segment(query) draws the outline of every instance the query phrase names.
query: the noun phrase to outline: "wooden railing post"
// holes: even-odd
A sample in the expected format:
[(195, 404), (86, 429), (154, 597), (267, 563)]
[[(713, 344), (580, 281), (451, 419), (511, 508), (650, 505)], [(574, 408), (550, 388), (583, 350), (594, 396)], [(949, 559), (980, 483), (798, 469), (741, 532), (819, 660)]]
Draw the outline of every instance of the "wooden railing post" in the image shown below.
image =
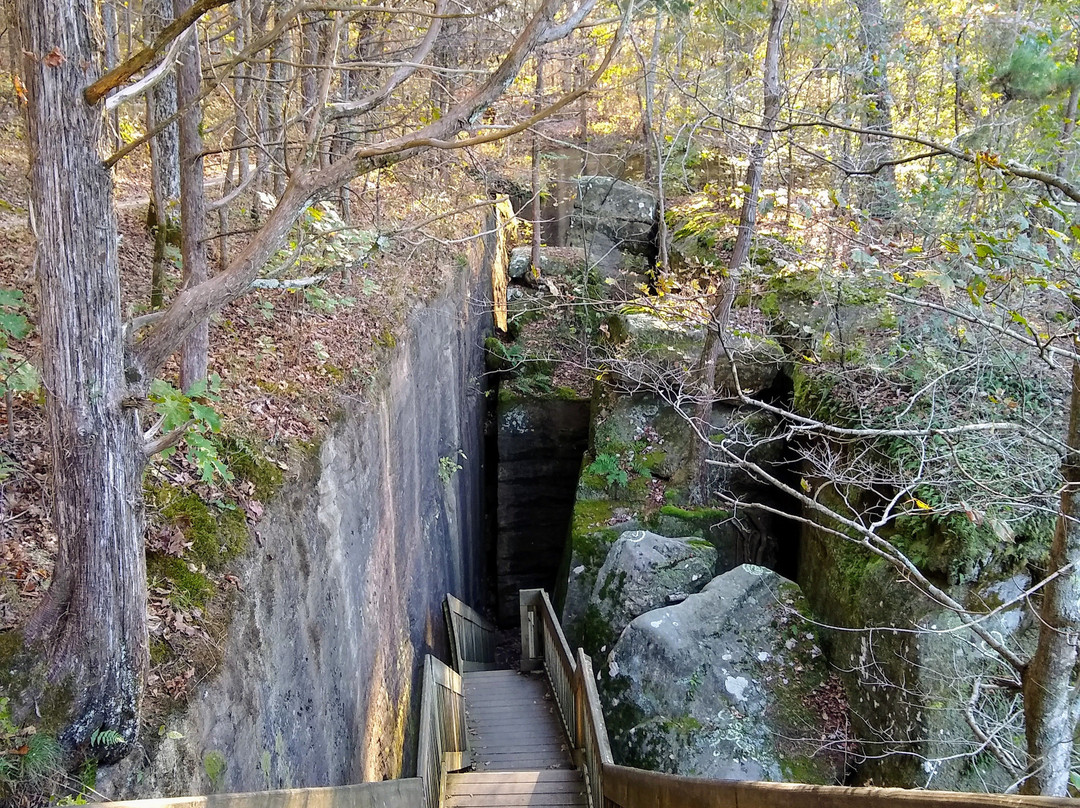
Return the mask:
[(575, 749), (582, 749), (585, 745), (585, 712), (586, 708), (585, 689), (583, 679), (583, 671), (580, 663), (575, 672), (573, 683), (573, 691), (575, 710), (575, 722), (573, 742)]
[(542, 668), (544, 659), (544, 647), (542, 629), (542, 619), (540, 611), (543, 590), (537, 589), (528, 589), (519, 591), (519, 605), (521, 625), (521, 664), (520, 668), (522, 672), (531, 672)]
[(468, 767), (471, 763), (465, 717), (463, 684), (460, 674), (429, 654), (424, 663), (418, 750), (417, 773), (423, 782), (426, 808), (437, 808), (441, 805), (447, 772)]

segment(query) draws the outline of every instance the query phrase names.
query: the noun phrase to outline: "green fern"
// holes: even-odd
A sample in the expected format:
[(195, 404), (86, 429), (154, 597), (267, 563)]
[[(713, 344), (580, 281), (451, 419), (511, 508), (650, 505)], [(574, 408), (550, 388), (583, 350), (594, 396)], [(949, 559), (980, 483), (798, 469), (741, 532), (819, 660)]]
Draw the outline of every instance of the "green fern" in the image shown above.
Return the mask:
[(92, 747), (97, 748), (103, 748), (120, 745), (126, 743), (126, 739), (119, 733), (115, 730), (106, 728), (101, 728), (92, 733), (90, 742)]

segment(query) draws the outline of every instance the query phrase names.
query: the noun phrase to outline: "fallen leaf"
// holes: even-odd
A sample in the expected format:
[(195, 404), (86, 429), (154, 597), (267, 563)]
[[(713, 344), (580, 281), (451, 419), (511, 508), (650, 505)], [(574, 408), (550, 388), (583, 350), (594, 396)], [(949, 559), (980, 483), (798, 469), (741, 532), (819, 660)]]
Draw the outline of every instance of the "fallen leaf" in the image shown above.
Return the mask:
[(43, 60), (43, 61), (46, 66), (53, 67), (57, 67), (67, 60), (57, 45)]

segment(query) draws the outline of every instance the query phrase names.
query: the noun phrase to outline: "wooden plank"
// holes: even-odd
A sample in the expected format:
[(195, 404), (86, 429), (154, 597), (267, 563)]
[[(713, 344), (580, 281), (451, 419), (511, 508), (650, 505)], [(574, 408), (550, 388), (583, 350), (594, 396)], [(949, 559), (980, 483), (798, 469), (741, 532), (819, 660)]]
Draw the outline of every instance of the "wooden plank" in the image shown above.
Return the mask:
[(508, 718), (512, 720), (522, 718), (527, 718), (531, 720), (545, 720), (548, 716), (558, 719), (558, 712), (554, 705), (508, 705), (476, 706), (469, 704), (466, 700), (466, 710), (469, 715), (483, 720), (496, 721)]
[(473, 676), (478, 673), (488, 673), (488, 671), (467, 672), (464, 676), (464, 691), (467, 695), (482, 697), (492, 694), (517, 692), (534, 694), (547, 692), (547, 684), (545, 680), (519, 678), (515, 680), (502, 681), (495, 679), (482, 682), (473, 682)]
[(460, 665), (461, 673), (469, 673), (473, 672), (495, 670), (499, 668), (496, 662), (478, 662), (470, 660), (461, 660)]
[(581, 779), (581, 773), (574, 770), (527, 769), (523, 768), (517, 770), (498, 772), (466, 772), (449, 775), (448, 780), (456, 783), (472, 785), (483, 783), (508, 783), (531, 784), (576, 781)]
[[(499, 793), (509, 794), (522, 793), (585, 793), (584, 783), (579, 771), (549, 770), (555, 772), (571, 774), (575, 776), (557, 780), (548, 780), (524, 782), (512, 779), (505, 780), (498, 776), (504, 773), (484, 773), (484, 780), (460, 781), (454, 779), (459, 775), (451, 775), (448, 781), (448, 791), (454, 793), (494, 794)], [(507, 772), (504, 774), (515, 774), (518, 772)]]
[[(546, 739), (537, 740), (515, 744), (514, 749), (540, 753), (551, 751), (558, 752), (569, 752), (566, 742), (552, 742)], [(490, 739), (485, 739), (483, 743), (471, 743), (471, 749), (475, 755), (481, 755), (507, 748), (507, 744), (492, 743)]]
[(581, 795), (522, 794), (506, 795), (450, 796), (443, 804), (448, 808), (537, 808), (573, 806), (574, 808), (588, 806), (587, 796)]
[(528, 766), (541, 765), (549, 769), (572, 769), (572, 763), (567, 756), (560, 756), (548, 758), (526, 754), (497, 757), (479, 756), (473, 762), (473, 766), (480, 771), (503, 770), (513, 770)]
[(1069, 808), (1077, 804), (1069, 798), (923, 791), (888, 788), (817, 786), (798, 784), (709, 780), (650, 772), (607, 764), (604, 768), (605, 799), (619, 808), (726, 808), (737, 805), (741, 808), (791, 808), (797, 806), (808, 808)]

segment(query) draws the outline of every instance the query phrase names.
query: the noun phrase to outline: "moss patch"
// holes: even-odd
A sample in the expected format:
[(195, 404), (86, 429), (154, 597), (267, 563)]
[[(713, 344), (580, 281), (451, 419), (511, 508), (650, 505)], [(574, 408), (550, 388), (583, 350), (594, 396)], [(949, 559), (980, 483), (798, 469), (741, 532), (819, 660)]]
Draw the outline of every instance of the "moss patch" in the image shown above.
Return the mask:
[(282, 486), (284, 479), (284, 474), (280, 467), (257, 450), (250, 441), (239, 437), (225, 437), (220, 440), (220, 450), (229, 468), (238, 478), (251, 482), (254, 486), (253, 495), (255, 499), (264, 502), (270, 499)]
[(203, 608), (215, 592), (215, 584), (204, 574), (190, 569), (189, 563), (179, 558), (154, 553), (147, 556), (147, 575), (151, 586), (155, 585), (155, 580), (166, 583), (175, 593), (179, 605)]
[(219, 569), (226, 563), (236, 558), (247, 548), (248, 530), (244, 512), (237, 505), (222, 500), (209, 504), (195, 494), (186, 492), (166, 482), (160, 488), (147, 490), (148, 503), (157, 508), (164, 519), (180, 528), (191, 547), (188, 553), (191, 559), (211, 569)]

